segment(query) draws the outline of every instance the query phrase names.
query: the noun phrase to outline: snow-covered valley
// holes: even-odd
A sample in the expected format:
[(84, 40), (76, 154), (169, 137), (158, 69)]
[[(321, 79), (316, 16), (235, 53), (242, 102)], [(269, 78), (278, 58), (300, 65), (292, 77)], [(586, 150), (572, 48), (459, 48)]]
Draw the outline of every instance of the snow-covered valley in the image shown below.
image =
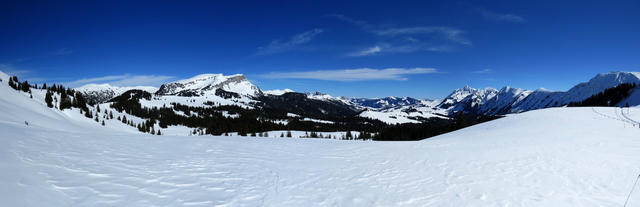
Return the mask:
[[(75, 113), (48, 109), (43, 103), (3, 86), (0, 101), (0, 186), (0, 198), (5, 206), (622, 206), (640, 170), (640, 129), (636, 123), (640, 118), (640, 107), (622, 109), (613, 107), (550, 108), (517, 114), (421, 141), (400, 142), (345, 141), (321, 139), (263, 138), (204, 136), (156, 136), (101, 126), (87, 118), (74, 118)], [(631, 195), (629, 206), (640, 205), (640, 190)]]

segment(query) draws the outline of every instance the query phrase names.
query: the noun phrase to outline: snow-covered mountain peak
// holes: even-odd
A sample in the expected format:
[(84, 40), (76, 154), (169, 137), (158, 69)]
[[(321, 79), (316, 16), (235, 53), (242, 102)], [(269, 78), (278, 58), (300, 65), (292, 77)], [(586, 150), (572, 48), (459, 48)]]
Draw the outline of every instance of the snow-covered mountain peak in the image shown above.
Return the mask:
[(207, 94), (215, 94), (217, 89), (221, 89), (226, 91), (248, 96), (257, 96), (262, 94), (262, 91), (257, 87), (248, 81), (244, 75), (238, 74), (226, 76), (222, 74), (201, 74), (188, 79), (180, 80), (162, 85), (156, 94), (161, 95), (195, 96), (199, 96)]
[(615, 72), (603, 73), (599, 74), (594, 77), (587, 82), (581, 83), (571, 88), (566, 94), (560, 101), (560, 103), (566, 104), (570, 102), (581, 101), (591, 96), (603, 91), (608, 88), (614, 87), (620, 84), (625, 83), (640, 83), (640, 72), (631, 72), (613, 71)]

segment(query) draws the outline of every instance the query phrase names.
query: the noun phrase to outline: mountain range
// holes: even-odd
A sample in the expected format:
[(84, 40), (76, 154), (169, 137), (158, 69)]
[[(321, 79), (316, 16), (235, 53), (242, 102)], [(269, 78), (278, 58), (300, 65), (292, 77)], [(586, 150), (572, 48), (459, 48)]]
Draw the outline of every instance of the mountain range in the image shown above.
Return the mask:
[[(577, 84), (568, 91), (552, 91), (544, 89), (528, 90), (506, 86), (498, 90), (494, 88), (475, 89), (468, 86), (455, 90), (449, 95), (440, 100), (432, 100), (402, 97), (364, 98), (336, 97), (321, 92), (305, 93), (298, 93), (288, 89), (279, 90), (263, 91), (246, 79), (244, 75), (239, 74), (226, 76), (222, 74), (202, 74), (191, 78), (163, 84), (160, 88), (142, 86), (136, 87), (118, 87), (105, 84), (98, 85), (94, 84), (86, 85), (75, 89), (81, 92), (91, 101), (98, 103), (103, 103), (122, 94), (127, 90), (138, 89), (152, 93), (155, 97), (152, 105), (168, 105), (172, 103), (182, 103), (193, 106), (202, 106), (206, 104), (219, 106), (232, 105), (250, 108), (260, 107), (260, 103), (288, 94), (299, 94), (307, 99), (295, 99), (299, 101), (316, 100), (340, 105), (355, 112), (361, 117), (376, 119), (389, 124), (406, 123), (417, 123), (432, 117), (447, 118), (459, 112), (470, 113), (482, 115), (502, 115), (527, 111), (544, 108), (565, 106), (570, 103), (584, 100), (607, 89), (623, 83), (640, 83), (640, 72), (627, 72), (615, 71), (597, 75), (589, 81)], [(640, 90), (634, 88), (629, 97), (617, 104), (640, 105)]]

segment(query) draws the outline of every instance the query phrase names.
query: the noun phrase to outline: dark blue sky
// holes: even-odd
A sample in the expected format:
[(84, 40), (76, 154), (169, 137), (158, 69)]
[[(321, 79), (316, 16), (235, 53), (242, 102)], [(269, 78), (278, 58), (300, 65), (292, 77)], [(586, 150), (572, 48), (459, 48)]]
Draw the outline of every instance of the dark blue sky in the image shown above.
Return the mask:
[(73, 87), (92, 82), (120, 85), (154, 85), (203, 73), (244, 74), (263, 90), (289, 88), (298, 91), (322, 91), (338, 96), (378, 97), (391, 95), (424, 98), (441, 98), (455, 89), (468, 85), (478, 88), (510, 86), (528, 89), (545, 88), (555, 90), (565, 90), (600, 73), (617, 70), (640, 71), (640, 3), (636, 1), (533, 1), (435, 2), (417, 1), (293, 1), (289, 2), (215, 1), (177, 1), (170, 3), (155, 1), (62, 1), (2, 1), (0, 8), (0, 70), (39, 82), (62, 82)]

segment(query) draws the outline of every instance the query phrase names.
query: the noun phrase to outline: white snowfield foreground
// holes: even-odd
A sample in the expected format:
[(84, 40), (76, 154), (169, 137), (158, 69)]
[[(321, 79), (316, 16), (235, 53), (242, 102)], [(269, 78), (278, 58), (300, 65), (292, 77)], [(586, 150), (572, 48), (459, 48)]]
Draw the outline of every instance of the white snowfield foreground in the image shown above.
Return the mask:
[[(73, 119), (3, 87), (0, 103), (0, 201), (2, 206), (622, 206), (640, 170), (640, 131), (629, 119), (640, 120), (640, 108), (625, 109), (625, 119), (618, 108), (553, 108), (522, 113), (418, 142), (371, 142), (316, 139), (217, 137), (207, 136), (158, 136), (122, 132), (90, 122)], [(640, 189), (630, 199), (629, 206), (640, 206)]]

